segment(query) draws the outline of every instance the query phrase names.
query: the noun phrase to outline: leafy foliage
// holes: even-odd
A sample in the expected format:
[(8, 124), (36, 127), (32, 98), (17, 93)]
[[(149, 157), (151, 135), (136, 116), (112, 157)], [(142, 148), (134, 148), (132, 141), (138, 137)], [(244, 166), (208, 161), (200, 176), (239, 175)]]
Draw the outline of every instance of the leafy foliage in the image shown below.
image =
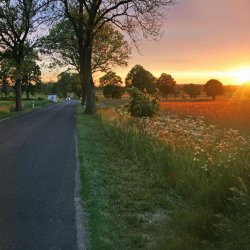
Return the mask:
[(22, 86), (22, 90), (26, 92), (27, 99), (29, 99), (30, 92), (32, 94), (34, 94), (35, 90), (35, 87), (39, 85), (41, 81), (41, 72), (40, 67), (37, 63), (36, 61), (39, 59), (38, 55), (33, 49), (26, 46), (27, 47), (26, 51), (24, 58), (22, 72), (22, 77), (21, 82)]
[(10, 87), (11, 83), (13, 86), (13, 76), (14, 70), (15, 70), (13, 66), (13, 62), (10, 60), (6, 58), (0, 61), (0, 79), (1, 93), (5, 96), (3, 97), (7, 98), (10, 91)]
[(154, 97), (145, 92), (141, 91), (135, 87), (128, 89), (128, 92), (130, 96), (130, 100), (128, 108), (128, 112), (134, 117), (151, 117), (155, 115), (156, 115), (159, 110), (159, 105), (158, 100)]
[(75, 73), (70, 73), (66, 71), (58, 75), (58, 80), (54, 85), (52, 88), (53, 92), (57, 93), (58, 95), (64, 97), (62, 98), (66, 98), (68, 93), (71, 92), (75, 93), (76, 96), (80, 97), (81, 95), (81, 86), (80, 81), (79, 74)]
[(185, 93), (190, 96), (191, 99), (196, 98), (200, 95), (200, 87), (201, 86), (197, 85), (190, 83), (191, 84), (187, 84), (183, 86), (183, 89), (184, 93)]
[(99, 79), (100, 87), (103, 87), (109, 84), (112, 85), (120, 85), (122, 84), (122, 80), (120, 76), (117, 76), (115, 72), (111, 71), (108, 72), (103, 76)]
[(115, 99), (120, 99), (122, 96), (124, 92), (124, 87), (118, 85), (108, 84), (103, 87), (103, 94), (105, 98), (110, 99), (108, 98)]
[(172, 77), (171, 75), (164, 73), (162, 73), (160, 77), (157, 80), (157, 87), (162, 95), (167, 99), (168, 95), (171, 94), (175, 94), (176, 82)]
[[(77, 38), (74, 31), (74, 28), (71, 23), (67, 20), (63, 20), (58, 23), (50, 30), (49, 34), (40, 41), (40, 48), (41, 52), (50, 56), (52, 60), (50, 67), (63, 66), (70, 66), (80, 72), (80, 56), (78, 52), (79, 50), (77, 42)], [(128, 42), (124, 40), (124, 36), (110, 24), (106, 24), (96, 35), (93, 44), (92, 67), (92, 73), (99, 71), (106, 72), (115, 66), (127, 66), (127, 61), (131, 52), (131, 48), (129, 47)]]
[(120, 99), (122, 95), (124, 92), (124, 87), (122, 87), (122, 80), (120, 76), (117, 76), (115, 72), (111, 71), (108, 72), (108, 73), (103, 76), (99, 79), (100, 85), (103, 89), (103, 94), (105, 98), (110, 99), (108, 98), (115, 99)]
[(222, 95), (224, 93), (223, 86), (221, 82), (215, 79), (212, 79), (208, 81), (204, 86), (204, 91), (206, 92), (207, 96), (209, 96), (213, 98), (214, 101), (215, 97), (215, 96), (220, 95)]
[(145, 90), (149, 93), (152, 94), (156, 92), (156, 79), (150, 72), (146, 70), (140, 65), (137, 65), (133, 67), (127, 75), (126, 80), (125, 78), (125, 83), (127, 87), (135, 87), (140, 90), (142, 91)]
[(22, 71), (27, 46), (26, 44), (33, 45), (28, 47), (35, 46), (37, 40), (39, 36), (38, 31), (36, 36), (32, 36), (33, 32), (37, 31), (38, 26), (42, 24), (46, 20), (48, 20), (48, 16), (45, 17), (45, 12), (48, 10), (47, 5), (50, 1), (48, 0), (43, 0), (39, 1), (33, 0), (23, 0), (9, 1), (0, 1), (0, 48), (1, 46), (0, 55), (0, 60), (5, 59), (9, 59), (13, 61), (15, 70), (16, 70), (15, 75), (16, 105), (16, 111), (22, 111), (21, 90), (21, 81), (23, 70)]

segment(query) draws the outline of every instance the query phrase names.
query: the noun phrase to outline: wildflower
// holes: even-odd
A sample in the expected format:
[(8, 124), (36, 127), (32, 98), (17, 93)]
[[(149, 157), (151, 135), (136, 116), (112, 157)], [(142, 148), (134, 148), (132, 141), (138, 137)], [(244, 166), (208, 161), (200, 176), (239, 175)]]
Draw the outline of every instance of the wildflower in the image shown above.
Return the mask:
[(230, 187), (229, 190), (233, 192), (239, 192), (239, 189), (235, 187)]

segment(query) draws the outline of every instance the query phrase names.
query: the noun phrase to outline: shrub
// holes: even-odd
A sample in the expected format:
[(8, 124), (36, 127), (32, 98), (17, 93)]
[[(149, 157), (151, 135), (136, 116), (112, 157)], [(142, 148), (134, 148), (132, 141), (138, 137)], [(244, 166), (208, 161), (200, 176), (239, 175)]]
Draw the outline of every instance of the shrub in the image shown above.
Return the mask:
[(130, 101), (128, 107), (128, 112), (134, 117), (151, 117), (155, 115), (159, 110), (159, 105), (158, 100), (147, 93), (140, 90), (134, 87), (127, 90), (130, 96)]
[(39, 97), (37, 98), (39, 102), (40, 101), (46, 100), (45, 97)]

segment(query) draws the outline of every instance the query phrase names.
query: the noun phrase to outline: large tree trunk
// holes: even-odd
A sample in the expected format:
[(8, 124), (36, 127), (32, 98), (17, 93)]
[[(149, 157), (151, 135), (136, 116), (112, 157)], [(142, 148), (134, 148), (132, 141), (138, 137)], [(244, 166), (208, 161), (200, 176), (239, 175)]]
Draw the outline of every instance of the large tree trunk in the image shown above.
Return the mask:
[(30, 98), (30, 90), (28, 90), (30, 89), (26, 90), (26, 97), (28, 101)]
[(85, 92), (86, 96), (86, 105), (85, 110), (84, 112), (88, 114), (94, 114), (96, 111), (96, 100), (94, 83), (92, 77), (91, 63), (92, 59), (92, 48), (90, 44), (89, 46), (87, 46), (81, 51), (85, 52), (81, 54), (80, 60), (80, 64), (81, 68), (80, 67), (81, 75), (81, 79), (83, 84), (82, 87)]
[(29, 84), (26, 84), (26, 89), (25, 89), (27, 101), (28, 100), (30, 99), (30, 88)]
[(16, 106), (15, 110), (18, 111), (22, 111), (22, 97), (21, 99), (22, 95), (21, 85), (21, 81), (22, 80), (18, 79), (17, 78), (15, 86), (16, 94)]
[(81, 97), (82, 97), (81, 104), (84, 105), (86, 104), (86, 92), (84, 84), (83, 75), (83, 73), (81, 72), (79, 72), (80, 75), (80, 79), (82, 88), (82, 92)]
[[(81, 100), (82, 105), (85, 105), (86, 103), (86, 92), (84, 88), (85, 87), (82, 87), (82, 101)], [(83, 84), (82, 82), (82, 86), (83, 86)]]
[[(78, 31), (76, 30), (78, 41), (78, 46), (80, 58), (80, 77), (82, 84), (82, 89), (85, 94), (86, 98), (86, 105), (85, 110), (84, 112), (88, 114), (94, 114), (96, 111), (96, 102), (95, 89), (92, 77), (92, 54), (93, 38), (94, 40), (93, 33), (93, 26), (94, 18), (88, 22), (88, 28), (86, 32), (84, 32), (83, 26), (83, 19), (80, 19), (80, 26)], [(81, 7), (79, 13), (83, 16), (83, 10)]]
[(85, 88), (86, 92), (86, 102), (85, 113), (90, 114), (94, 114), (96, 111), (96, 102), (95, 89), (92, 78), (91, 71), (86, 70), (86, 66), (83, 70), (84, 90)]
[(21, 111), (23, 110), (22, 103), (22, 85), (21, 87), (22, 81), (22, 64), (23, 58), (22, 53), (23, 55), (23, 49), (21, 48), (19, 52), (19, 53), (16, 54), (16, 68), (17, 76), (15, 84), (16, 98), (16, 106), (15, 110), (17, 111)]

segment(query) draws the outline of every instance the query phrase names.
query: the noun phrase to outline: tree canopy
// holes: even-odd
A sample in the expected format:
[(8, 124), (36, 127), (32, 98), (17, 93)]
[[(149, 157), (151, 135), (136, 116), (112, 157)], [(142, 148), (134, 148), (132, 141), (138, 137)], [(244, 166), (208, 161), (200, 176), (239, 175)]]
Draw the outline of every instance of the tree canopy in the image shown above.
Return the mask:
[(176, 94), (175, 93), (176, 82), (171, 75), (164, 73), (162, 73), (160, 77), (157, 80), (157, 87), (162, 95), (167, 99), (168, 95), (172, 94)]
[(51, 91), (57, 94), (61, 97), (66, 98), (68, 94), (69, 93), (73, 93), (77, 96), (80, 97), (81, 95), (81, 87), (80, 78), (78, 73), (73, 73), (66, 71), (64, 71), (58, 75), (58, 81), (52, 85)]
[(199, 96), (201, 91), (200, 90), (200, 86), (195, 84), (189, 83), (191, 84), (185, 84), (183, 87), (183, 89), (184, 93), (185, 93), (190, 96), (191, 99), (196, 98)]
[(136, 65), (130, 70), (126, 77), (125, 82), (126, 86), (129, 87), (135, 87), (140, 90), (142, 91), (145, 90), (150, 94), (152, 94), (156, 92), (156, 79), (150, 72), (146, 70), (140, 65)]
[(222, 95), (224, 93), (223, 84), (219, 81), (215, 79), (212, 79), (208, 81), (207, 82), (204, 86), (204, 91), (206, 92), (207, 96), (212, 97), (214, 101), (216, 99), (214, 98), (218, 95)]
[(142, 35), (143, 37), (158, 38), (160, 34), (161, 22), (164, 15), (164, 8), (174, 3), (174, 0), (122, 0), (118, 1), (102, 0), (95, 0), (91, 1), (87, 0), (78, 0), (74, 1), (66, 0), (57, 0), (62, 3), (64, 16), (72, 23), (77, 40), (80, 66), (80, 72), (83, 90), (86, 94), (87, 97), (85, 113), (95, 113), (96, 109), (95, 90), (94, 83), (92, 77), (92, 63), (94, 39), (100, 31), (107, 23), (111, 23), (127, 33), (134, 42), (135, 42), (138, 36)]
[[(92, 62), (92, 74), (99, 71), (104, 72), (110, 71), (114, 66), (127, 66), (127, 62), (131, 53), (131, 49), (127, 41), (124, 40), (124, 36), (110, 24), (106, 24), (94, 38)], [(80, 60), (78, 50), (77, 38), (76, 38), (72, 24), (67, 20), (63, 20), (54, 25), (50, 30), (49, 34), (40, 41), (41, 52), (45, 54), (49, 55), (53, 62), (50, 66), (54, 67), (59, 66), (71, 66), (80, 73)]]
[(114, 85), (118, 85), (121, 86), (122, 82), (122, 80), (120, 76), (116, 75), (116, 73), (112, 71), (107, 72), (104, 76), (103, 76), (99, 79), (100, 87), (103, 87), (107, 85), (108, 84)]
[(110, 71), (107, 73), (99, 79), (100, 84), (100, 88), (101, 86), (103, 90), (103, 94), (105, 98), (117, 99), (121, 98), (121, 97), (124, 92), (124, 87), (122, 87), (122, 80), (120, 76), (116, 75), (116, 73), (112, 71)]
[[(138, 37), (151, 38), (156, 39), (160, 37), (162, 20), (165, 14), (165, 7), (174, 4), (175, 0), (122, 0), (118, 1), (102, 0), (77, 0), (73, 1), (69, 0), (2, 0), (0, 3), (0, 47), (1, 45), (0, 58), (8, 57), (13, 59), (16, 71), (15, 78), (16, 100), (16, 110), (22, 110), (21, 99), (21, 88), (22, 72), (25, 50), (25, 43), (29, 44), (31, 48), (37, 43), (37, 37), (41, 34), (37, 31), (37, 27), (49, 19), (60, 23), (63, 20), (67, 19), (70, 24), (73, 32), (65, 32), (65, 36), (69, 34), (71, 41), (75, 46), (76, 58), (82, 86), (82, 91), (87, 97), (85, 113), (93, 113), (96, 111), (95, 88), (92, 76), (93, 68), (104, 71), (108, 71), (113, 67), (114, 63), (118, 65), (125, 64), (121, 56), (126, 59), (127, 50), (119, 51), (117, 54), (112, 50), (127, 46), (121, 38), (121, 33), (115, 30), (114, 26), (127, 33), (135, 44)], [(94, 50), (107, 49), (105, 54), (98, 58)], [(110, 61), (111, 55), (114, 55), (113, 61)], [(98, 41), (98, 36), (103, 37)], [(116, 34), (111, 36), (110, 32)], [(111, 43), (113, 47), (108, 47)]]
[(0, 60), (7, 58), (13, 61), (14, 67), (16, 71), (14, 75), (15, 79), (16, 101), (16, 110), (18, 111), (22, 110), (21, 95), (21, 83), (23, 68), (24, 57), (28, 47), (31, 47), (35, 44), (37, 36), (31, 36), (36, 31), (38, 27), (46, 18), (44, 14), (47, 9), (47, 4), (51, 1), (47, 0), (4, 0), (0, 2), (0, 48), (1, 46), (0, 55)]

